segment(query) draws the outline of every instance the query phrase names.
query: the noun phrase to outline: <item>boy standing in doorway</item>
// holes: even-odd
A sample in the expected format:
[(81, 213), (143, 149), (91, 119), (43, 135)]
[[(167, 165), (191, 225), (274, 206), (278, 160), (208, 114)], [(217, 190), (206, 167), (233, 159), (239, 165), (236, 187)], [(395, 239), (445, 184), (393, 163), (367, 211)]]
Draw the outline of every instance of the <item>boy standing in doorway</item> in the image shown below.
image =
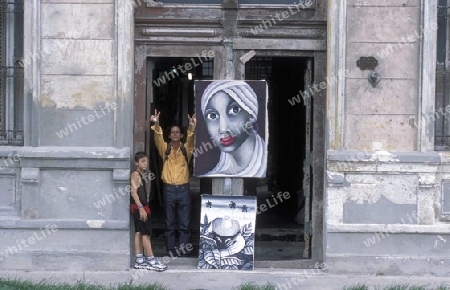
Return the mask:
[(151, 231), (150, 210), (148, 203), (147, 194), (145, 184), (147, 180), (144, 175), (148, 165), (148, 155), (144, 152), (141, 151), (136, 153), (134, 158), (135, 162), (136, 170), (132, 171), (130, 181), (131, 185), (130, 204), (130, 210), (133, 216), (135, 231), (134, 242), (136, 258), (134, 268), (139, 269), (145, 269), (159, 271), (163, 271), (167, 269), (167, 266), (158, 259), (154, 257), (150, 239)]

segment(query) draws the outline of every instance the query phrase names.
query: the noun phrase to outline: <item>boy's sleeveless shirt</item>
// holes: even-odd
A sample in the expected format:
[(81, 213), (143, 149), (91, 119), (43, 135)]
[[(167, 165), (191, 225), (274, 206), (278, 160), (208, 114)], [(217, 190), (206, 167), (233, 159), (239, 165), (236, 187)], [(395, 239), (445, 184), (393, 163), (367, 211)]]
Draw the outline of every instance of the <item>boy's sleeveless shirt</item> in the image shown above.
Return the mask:
[[(132, 172), (136, 171), (138, 172), (141, 178), (141, 184), (138, 188), (137, 191), (139, 198), (140, 201), (144, 206), (148, 204), (146, 188), (146, 181), (140, 173), (136, 170), (135, 170)], [(132, 196), (130, 194), (130, 204), (135, 204), (135, 202)]]

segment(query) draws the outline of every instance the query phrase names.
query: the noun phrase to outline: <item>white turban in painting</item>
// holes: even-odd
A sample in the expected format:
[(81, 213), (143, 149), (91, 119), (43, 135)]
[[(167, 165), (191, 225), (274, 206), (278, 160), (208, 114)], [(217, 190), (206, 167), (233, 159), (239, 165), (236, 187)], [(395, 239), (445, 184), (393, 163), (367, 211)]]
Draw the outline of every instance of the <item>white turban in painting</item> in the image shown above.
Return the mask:
[(227, 94), (237, 102), (239, 106), (249, 113), (256, 121), (258, 116), (258, 100), (256, 95), (252, 88), (244, 81), (232, 80), (223, 80), (212, 82), (205, 90), (201, 102), (201, 106), (202, 114), (204, 115), (206, 107), (210, 99), (217, 93), (221, 91), (225, 92)]
[[(256, 94), (250, 85), (244, 81), (234, 80), (221, 80), (217, 81), (214, 81), (207, 86), (202, 96), (201, 103), (201, 109), (204, 117), (206, 108), (206, 107), (213, 96), (219, 92), (223, 92), (230, 96), (241, 108), (249, 113), (256, 123), (258, 116), (258, 99)], [(224, 177), (228, 176), (239, 177), (265, 177), (267, 164), (267, 148), (264, 140), (252, 128), (256, 141), (253, 151), (248, 153), (252, 155), (252, 158), (247, 167), (239, 172), (233, 170), (234, 159), (229, 155), (231, 153), (221, 152), (220, 159), (217, 165), (209, 172), (200, 176), (213, 176)], [(233, 172), (230, 174), (225, 172)]]

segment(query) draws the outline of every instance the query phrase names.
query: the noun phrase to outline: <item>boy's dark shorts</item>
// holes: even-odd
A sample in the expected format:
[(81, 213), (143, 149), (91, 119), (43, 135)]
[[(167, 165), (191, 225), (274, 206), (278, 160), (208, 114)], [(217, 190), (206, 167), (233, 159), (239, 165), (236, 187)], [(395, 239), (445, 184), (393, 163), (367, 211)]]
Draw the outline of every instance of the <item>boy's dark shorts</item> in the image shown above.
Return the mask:
[(140, 220), (140, 216), (139, 211), (135, 211), (132, 213), (133, 217), (135, 229), (135, 232), (139, 232), (143, 235), (151, 235), (152, 231), (151, 218), (151, 214), (147, 214), (147, 218), (146, 222), (142, 222), (144, 221)]

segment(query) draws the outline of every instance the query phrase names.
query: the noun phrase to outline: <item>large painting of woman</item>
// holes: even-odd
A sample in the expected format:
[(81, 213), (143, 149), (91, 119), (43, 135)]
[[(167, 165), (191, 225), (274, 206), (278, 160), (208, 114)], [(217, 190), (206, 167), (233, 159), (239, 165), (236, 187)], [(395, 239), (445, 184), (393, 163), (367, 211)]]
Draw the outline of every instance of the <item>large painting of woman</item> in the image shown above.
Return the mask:
[(211, 81), (195, 81), (197, 122), (196, 147), (194, 152), (195, 162), (194, 176), (203, 177), (251, 177), (262, 178), (266, 177), (267, 159), (267, 127), (266, 123), (267, 115), (267, 85), (265, 81), (217, 80)]

